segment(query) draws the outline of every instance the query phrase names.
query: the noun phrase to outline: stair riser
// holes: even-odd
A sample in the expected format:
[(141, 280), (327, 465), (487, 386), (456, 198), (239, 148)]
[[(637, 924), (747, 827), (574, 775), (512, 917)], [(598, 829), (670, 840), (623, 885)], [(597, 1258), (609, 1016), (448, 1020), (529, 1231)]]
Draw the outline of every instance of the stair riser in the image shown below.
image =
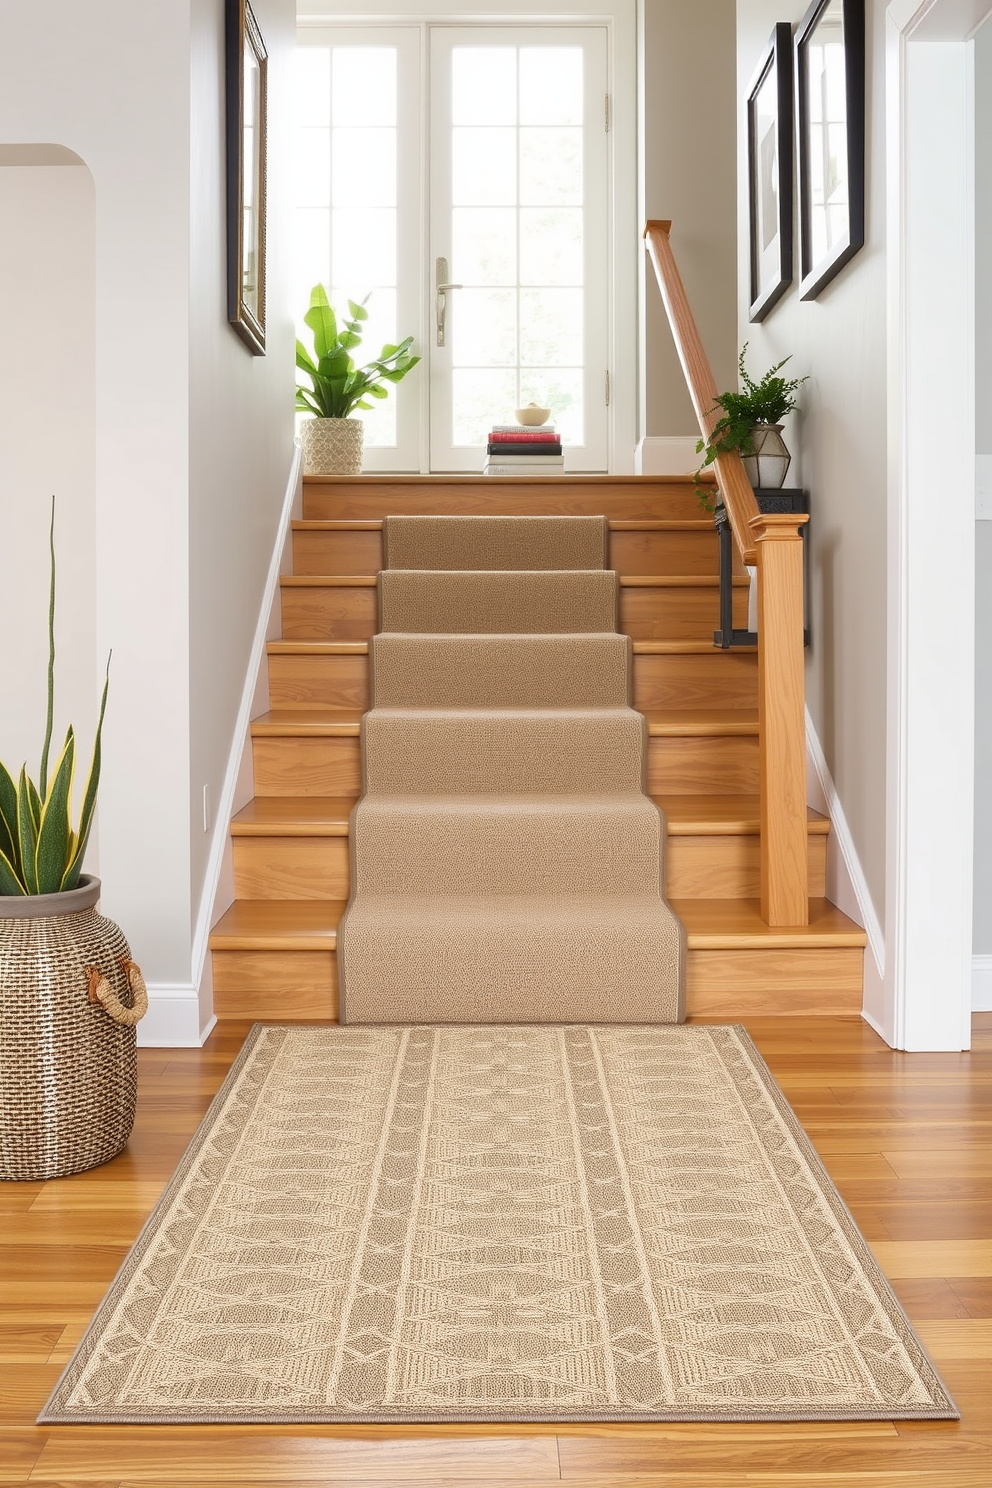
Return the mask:
[[(349, 839), (344, 836), (300, 837), (238, 836), (233, 841), (235, 888), (238, 899), (346, 900), (350, 892)], [(757, 897), (760, 891), (759, 843), (757, 836), (731, 835), (721, 837), (702, 835), (668, 837), (666, 864), (666, 893), (673, 898), (714, 898)], [(809, 836), (810, 894), (821, 897), (825, 891), (826, 837)]]
[(367, 710), (369, 706), (369, 664), (367, 655), (319, 655), (311, 656), (270, 654), (268, 662), (270, 708), (307, 706)]
[[(379, 630), (377, 591), (374, 587), (282, 586), (282, 633), (285, 640), (367, 640)], [(620, 590), (619, 629), (637, 639), (672, 640), (710, 640), (719, 623), (719, 596), (715, 586), (666, 589), (661, 587), (625, 588)], [(734, 624), (742, 629), (747, 623), (747, 590), (740, 586), (734, 590)]]
[[(620, 594), (620, 629), (636, 640), (712, 640), (714, 632), (719, 626), (719, 591), (714, 587), (689, 587), (668, 589), (660, 587), (622, 588)], [(748, 596), (746, 587), (738, 586), (734, 589), (733, 610), (735, 627), (747, 628)]]
[(253, 739), (254, 788), (257, 796), (357, 796), (362, 788), (358, 737), (324, 738), (287, 738), (275, 736)]
[(649, 794), (658, 796), (703, 793), (757, 793), (759, 786), (759, 741), (755, 735), (733, 736), (656, 737), (649, 740), (646, 789)]
[[(708, 836), (685, 836), (667, 838), (666, 861), (666, 895), (674, 899), (703, 899), (756, 898), (760, 896), (760, 841), (756, 835)], [(808, 835), (808, 853), (810, 896), (825, 897), (826, 851), (826, 836)]]
[(687, 1008), (693, 1017), (732, 1018), (751, 1016), (812, 1015), (840, 1016), (861, 1014), (864, 949), (856, 947), (787, 948), (758, 950), (736, 949), (693, 950), (688, 953)]
[[(356, 796), (361, 789), (359, 743), (357, 736), (308, 738), (304, 737), (261, 736), (253, 740), (255, 794), (267, 796)], [(758, 741), (754, 735), (726, 737), (651, 738), (648, 743), (647, 789), (650, 794), (755, 793), (758, 789)]]
[[(861, 1012), (863, 951), (859, 948), (828, 948), (764, 950), (688, 950), (686, 1016), (695, 1019), (735, 1019), (753, 1016), (811, 1015), (856, 1016)], [(337, 956), (332, 952), (213, 951), (214, 1011), (219, 1018), (244, 1018), (284, 1022), (338, 1019)]]
[[(751, 708), (757, 707), (757, 668), (755, 655), (714, 650), (710, 655), (634, 655), (633, 662), (634, 706), (643, 710), (661, 709), (734, 707)], [(368, 657), (361, 655), (291, 655), (275, 653), (269, 656), (269, 691), (271, 708), (304, 706), (367, 709), (369, 705)]]
[[(719, 567), (718, 541), (714, 530), (682, 532), (615, 531), (610, 534), (609, 566), (625, 574), (686, 575), (716, 575)], [(375, 531), (298, 531), (293, 532), (294, 572), (298, 575), (368, 575), (378, 573), (382, 566), (382, 533)]]
[(337, 958), (333, 951), (214, 951), (212, 957), (214, 1010), (217, 1018), (243, 1018), (282, 1022), (338, 1019), (338, 989)]
[(282, 591), (282, 635), (285, 640), (366, 641), (379, 629), (377, 588), (373, 587), (284, 587)]
[(296, 575), (367, 575), (378, 573), (382, 567), (382, 531), (295, 531), (293, 533), (293, 570)]
[(304, 479), (303, 515), (306, 520), (368, 520), (397, 514), (416, 515), (603, 515), (624, 520), (697, 519), (701, 512), (690, 482), (616, 483), (547, 478), (511, 484), (494, 478), (481, 486), (477, 477), (420, 487), (391, 481)]
[(758, 702), (756, 654), (715, 650), (709, 653), (694, 655), (665, 655), (635, 654), (633, 661), (633, 706), (644, 711), (671, 709), (745, 708), (756, 709)]

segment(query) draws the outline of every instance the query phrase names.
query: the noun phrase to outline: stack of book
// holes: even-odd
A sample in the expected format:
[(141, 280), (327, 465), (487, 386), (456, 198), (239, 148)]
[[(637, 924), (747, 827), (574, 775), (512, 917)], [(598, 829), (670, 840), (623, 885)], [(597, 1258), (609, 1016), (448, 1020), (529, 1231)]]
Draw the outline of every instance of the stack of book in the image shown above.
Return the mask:
[(514, 425), (494, 425), (488, 436), (487, 459), (483, 473), (488, 476), (505, 476), (564, 475), (564, 459), (560, 438), (553, 425), (536, 426)]

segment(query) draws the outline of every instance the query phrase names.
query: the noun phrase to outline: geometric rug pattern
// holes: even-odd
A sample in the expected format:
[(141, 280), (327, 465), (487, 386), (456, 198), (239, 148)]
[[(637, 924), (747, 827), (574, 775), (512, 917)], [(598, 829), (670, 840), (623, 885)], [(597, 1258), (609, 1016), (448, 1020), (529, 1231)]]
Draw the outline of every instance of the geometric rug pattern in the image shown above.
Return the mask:
[(727, 1026), (258, 1027), (249, 1040), (44, 1411), (43, 1422), (750, 1421), (954, 1417), (956, 1410), (816, 1155), (745, 1031)]

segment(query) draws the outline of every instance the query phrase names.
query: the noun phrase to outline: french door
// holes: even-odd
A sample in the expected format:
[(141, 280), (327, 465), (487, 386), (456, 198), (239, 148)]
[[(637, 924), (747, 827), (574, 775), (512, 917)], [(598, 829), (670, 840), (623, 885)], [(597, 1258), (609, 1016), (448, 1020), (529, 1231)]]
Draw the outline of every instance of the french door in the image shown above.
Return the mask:
[(606, 470), (608, 457), (609, 337), (607, 42), (605, 27), (515, 25), (482, 27), (431, 25), (306, 27), (298, 47), (295, 301), (301, 323), (313, 284), (327, 284), (335, 308), (368, 298), (365, 342), (354, 353), (361, 363), (411, 333), (423, 362), (365, 417), (367, 470), (481, 471), (489, 428), (513, 420), (515, 408), (532, 401), (551, 408), (572, 471)]

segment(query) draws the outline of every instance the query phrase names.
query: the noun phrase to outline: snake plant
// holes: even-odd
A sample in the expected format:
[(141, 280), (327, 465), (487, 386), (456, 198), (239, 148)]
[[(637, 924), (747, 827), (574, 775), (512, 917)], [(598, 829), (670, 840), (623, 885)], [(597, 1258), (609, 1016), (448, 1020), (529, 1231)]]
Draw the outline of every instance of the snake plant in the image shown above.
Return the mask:
[(50, 536), (51, 571), (50, 576), (48, 690), (46, 729), (37, 785), (22, 766), (16, 785), (10, 772), (0, 762), (0, 896), (21, 896), (65, 892), (77, 887), (93, 816), (101, 766), (101, 737), (109, 685), (109, 658), (102, 696), (91, 765), (84, 791), (78, 829), (71, 828), (71, 811), (76, 749), (74, 731), (70, 725), (60, 754), (49, 778), (49, 757), (53, 730), (55, 645), (54, 632), (56, 585), (54, 535), (55, 503), (53, 497)]
[(378, 357), (362, 367), (357, 367), (350, 353), (362, 340), (362, 322), (369, 317), (364, 305), (348, 300), (351, 317), (340, 328), (324, 287), (318, 284), (311, 292), (310, 306), (303, 320), (314, 334), (314, 356), (298, 338), (296, 345), (296, 366), (309, 377), (311, 386), (296, 384), (296, 409), (323, 418), (346, 418), (357, 408), (368, 410), (373, 406), (366, 398), (383, 399), (388, 396), (388, 383), (398, 383), (422, 359), (407, 354), (414, 337), (408, 337), (398, 345), (386, 344)]

